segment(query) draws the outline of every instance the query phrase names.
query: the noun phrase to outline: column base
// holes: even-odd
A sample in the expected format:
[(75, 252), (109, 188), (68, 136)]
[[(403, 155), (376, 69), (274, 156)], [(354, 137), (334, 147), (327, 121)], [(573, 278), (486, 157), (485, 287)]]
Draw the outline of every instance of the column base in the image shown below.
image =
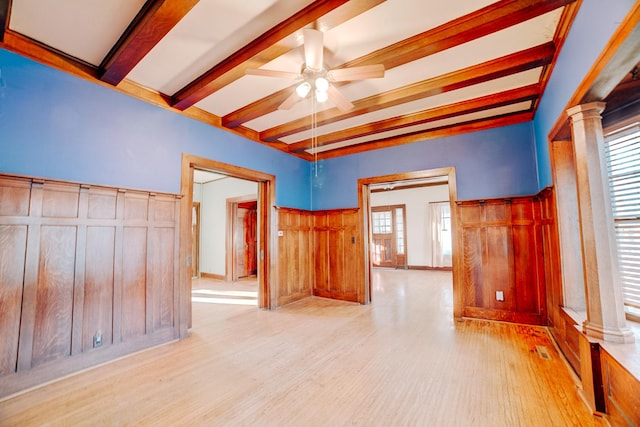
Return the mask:
[(605, 328), (586, 321), (583, 324), (583, 332), (587, 337), (602, 340), (608, 342), (619, 343), (623, 344), (632, 343), (636, 340), (633, 331), (627, 327), (616, 329)]

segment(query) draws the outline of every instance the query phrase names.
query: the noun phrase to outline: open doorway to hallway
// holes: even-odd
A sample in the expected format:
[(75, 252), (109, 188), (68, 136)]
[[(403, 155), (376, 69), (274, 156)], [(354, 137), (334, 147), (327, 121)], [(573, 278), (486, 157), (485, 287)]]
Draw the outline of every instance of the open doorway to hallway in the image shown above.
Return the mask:
[(371, 262), (373, 267), (389, 267), (399, 269), (411, 269), (422, 270), (445, 269), (452, 270), (451, 214), (448, 183), (446, 175), (423, 179), (370, 185), (371, 251)]
[(257, 202), (258, 182), (233, 177), (226, 174), (196, 168), (193, 173), (192, 252), (192, 302), (220, 304), (258, 305), (258, 257), (257, 253), (258, 239)]
[[(261, 172), (183, 153), (181, 169), (181, 189), (182, 199), (180, 209), (181, 226), (180, 233), (180, 257), (184, 262), (180, 262), (180, 293), (183, 297), (178, 301), (181, 306), (180, 335), (184, 337), (192, 326), (192, 290), (194, 274), (202, 280), (205, 272), (211, 275), (208, 279), (226, 283), (233, 282), (233, 267), (228, 269), (227, 247), (233, 248), (232, 226), (227, 226), (227, 218), (236, 216), (227, 214), (229, 203), (233, 206), (246, 202), (249, 196), (255, 203), (255, 228), (252, 224), (252, 230), (255, 234), (255, 262), (246, 263), (256, 274), (247, 276), (255, 279), (257, 291), (257, 308), (272, 308), (272, 299), (270, 293), (270, 253), (275, 201), (275, 176)], [(198, 196), (198, 186), (195, 181), (196, 171), (202, 171), (219, 175), (214, 181), (223, 181), (211, 185)], [(208, 216), (206, 205), (209, 196), (216, 200), (214, 212), (208, 229), (205, 220)], [(198, 261), (194, 266), (194, 229), (199, 232)], [(194, 216), (194, 201), (199, 201), (198, 216)], [(205, 246), (207, 238), (212, 246), (216, 246), (217, 252)], [(215, 295), (211, 293), (212, 289), (202, 289), (207, 291), (203, 297)], [(198, 227), (193, 226), (194, 221), (199, 219)], [(212, 251), (213, 256), (207, 256), (207, 251)], [(197, 271), (192, 272), (197, 264)]]
[(456, 246), (455, 202), (456, 194), (455, 168), (441, 168), (436, 169), (368, 178), (359, 180), (359, 205), (363, 214), (363, 225), (366, 238), (365, 256), (367, 302), (373, 302), (374, 274), (379, 274), (373, 269), (386, 268), (409, 270), (434, 270), (450, 272), (453, 284), (452, 291), (453, 313), (455, 317), (459, 306), (460, 290), (456, 283), (458, 279), (456, 272), (459, 261), (455, 254)]

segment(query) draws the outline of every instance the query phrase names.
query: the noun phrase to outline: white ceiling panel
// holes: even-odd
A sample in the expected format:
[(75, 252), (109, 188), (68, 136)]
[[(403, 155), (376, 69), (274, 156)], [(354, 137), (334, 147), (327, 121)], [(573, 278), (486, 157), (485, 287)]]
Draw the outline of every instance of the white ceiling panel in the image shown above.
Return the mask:
[(85, 0), (63, 0), (53, 1), (31, 0), (13, 0), (11, 5), (10, 24), (10, 29), (29, 37), (55, 49), (93, 65), (99, 65), (139, 11), (144, 4), (145, 0), (111, 0), (107, 1)]
[(216, 64), (228, 57), (236, 50), (251, 42), (271, 27), (273, 22), (281, 21), (308, 5), (313, 0), (290, 0), (285, 2), (273, 0), (252, 0), (236, 1), (200, 0), (195, 6), (139, 64), (128, 76), (130, 80), (163, 93), (171, 95)]

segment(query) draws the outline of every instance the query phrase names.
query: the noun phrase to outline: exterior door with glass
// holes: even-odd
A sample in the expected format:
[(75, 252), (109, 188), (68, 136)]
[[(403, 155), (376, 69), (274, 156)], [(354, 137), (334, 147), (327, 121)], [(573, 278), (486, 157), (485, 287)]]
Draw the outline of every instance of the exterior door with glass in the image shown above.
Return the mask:
[(407, 268), (406, 242), (405, 211), (405, 205), (395, 205), (393, 206), (384, 206), (372, 207), (371, 211), (372, 231), (373, 266), (380, 267)]

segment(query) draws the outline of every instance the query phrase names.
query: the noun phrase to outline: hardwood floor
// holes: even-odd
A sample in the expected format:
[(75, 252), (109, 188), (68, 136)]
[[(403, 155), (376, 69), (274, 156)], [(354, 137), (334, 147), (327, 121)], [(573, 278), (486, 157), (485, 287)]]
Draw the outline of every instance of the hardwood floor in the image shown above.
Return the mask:
[(337, 425), (378, 426), (602, 426), (605, 422), (592, 416), (578, 397), (575, 381), (543, 328), (475, 320), (452, 321), (451, 272), (403, 270), (374, 270), (373, 304), (367, 306), (313, 297), (270, 312), (248, 305), (193, 302), (193, 327), (190, 338), (148, 350), (84, 372), (0, 402), (0, 426), (61, 425), (99, 425), (314, 426)]

